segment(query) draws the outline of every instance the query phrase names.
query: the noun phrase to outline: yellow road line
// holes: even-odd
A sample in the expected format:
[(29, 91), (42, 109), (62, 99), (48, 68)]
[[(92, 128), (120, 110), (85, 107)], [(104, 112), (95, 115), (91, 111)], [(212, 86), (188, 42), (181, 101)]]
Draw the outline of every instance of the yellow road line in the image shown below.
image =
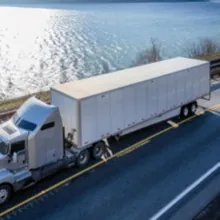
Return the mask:
[(210, 110), (215, 110), (219, 108), (220, 108), (220, 103), (218, 104), (217, 104), (206, 109), (209, 111)]
[(206, 112), (203, 110), (199, 110), (201, 111), (198, 111), (194, 114), (198, 116), (205, 114), (204, 113)]
[(123, 152), (120, 152), (119, 156), (118, 154), (117, 157), (121, 157), (124, 156), (124, 155), (129, 153), (132, 152), (140, 147), (145, 145), (146, 144), (150, 142), (150, 140), (147, 140), (145, 141), (140, 144), (136, 146), (134, 146), (130, 149), (127, 150)]
[[(46, 189), (27, 199), (12, 207), (8, 209), (7, 209), (1, 213), (0, 212), (0, 217), (1, 217), (26, 204), (43, 195), (54, 189), (59, 187), (64, 184), (70, 181), (87, 172), (103, 164), (103, 163), (107, 163), (105, 161), (101, 160), (95, 164), (61, 181)], [(161, 131), (142, 140), (122, 150), (107, 158), (106, 159), (107, 161), (119, 156), (133, 149), (133, 150), (141, 146), (142, 144), (142, 146), (146, 143), (147, 143), (152, 139), (174, 128), (171, 126)], [(220, 108), (220, 104), (217, 104), (207, 109), (205, 109), (205, 111), (209, 111), (215, 109)], [(178, 124), (179, 125), (196, 117), (198, 116), (196, 115), (194, 115), (176, 124)]]
[(220, 108), (220, 104), (219, 106), (215, 106), (214, 108), (209, 108), (205, 111), (211, 111), (216, 110)]

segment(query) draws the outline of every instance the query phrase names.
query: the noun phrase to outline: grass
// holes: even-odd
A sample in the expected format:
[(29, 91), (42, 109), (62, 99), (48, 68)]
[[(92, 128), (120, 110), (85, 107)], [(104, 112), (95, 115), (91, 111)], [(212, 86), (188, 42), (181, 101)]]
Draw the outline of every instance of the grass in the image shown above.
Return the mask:
[[(28, 95), (20, 97), (7, 100), (3, 101), (0, 101), (0, 112), (2, 112), (6, 110), (10, 110), (18, 108), (21, 105), (26, 101), (29, 97), (34, 96), (38, 98), (43, 101), (49, 101), (50, 99), (50, 91), (40, 91), (42, 92), (35, 93)], [(210, 60), (219, 58), (220, 60), (220, 53), (215, 53), (211, 55), (202, 56), (198, 56), (194, 57), (196, 59), (207, 60), (211, 61)]]
[(3, 101), (0, 101), (0, 112), (6, 110), (6, 109), (8, 110), (15, 109), (17, 108), (25, 102), (29, 97), (34, 96), (38, 98), (43, 101), (47, 101), (50, 100), (50, 91), (40, 91), (42, 92), (35, 93), (20, 97), (7, 100)]
[(220, 59), (220, 52), (216, 53), (210, 55), (200, 56), (198, 56), (193, 57), (197, 59), (208, 60), (209, 61), (215, 59)]

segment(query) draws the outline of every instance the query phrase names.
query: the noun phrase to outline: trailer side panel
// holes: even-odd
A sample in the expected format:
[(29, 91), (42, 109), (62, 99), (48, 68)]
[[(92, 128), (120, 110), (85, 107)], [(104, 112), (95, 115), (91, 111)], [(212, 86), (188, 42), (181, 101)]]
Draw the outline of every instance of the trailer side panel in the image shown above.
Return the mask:
[[(210, 90), (209, 85), (209, 64), (203, 64), (203, 65), (173, 73), (132, 85), (111, 91), (81, 100), (82, 105), (81, 114), (82, 125), (81, 129), (82, 139), (82, 146), (88, 144), (93, 143), (111, 135), (122, 132), (139, 124), (148, 120), (151, 120), (157, 117), (191, 102), (208, 94)], [(161, 121), (157, 119), (154, 121)]]
[[(116, 73), (110, 73), (104, 76), (95, 76), (94, 78), (83, 80), (81, 82), (69, 83), (55, 87), (56, 94), (52, 91), (52, 103), (58, 106), (60, 110), (64, 125), (67, 131), (71, 132), (74, 127), (77, 133), (73, 142), (79, 147), (85, 147), (107, 137), (117, 134), (148, 120), (151, 120), (198, 99), (210, 93), (210, 76), (209, 63), (185, 58), (165, 61), (136, 68), (129, 69), (126, 76), (125, 73), (127, 71), (119, 72), (120, 80), (116, 78)], [(119, 87), (115, 86), (121, 83), (123, 86)], [(111, 85), (111, 89), (105, 90)], [(127, 83), (122, 84), (123, 80)]]

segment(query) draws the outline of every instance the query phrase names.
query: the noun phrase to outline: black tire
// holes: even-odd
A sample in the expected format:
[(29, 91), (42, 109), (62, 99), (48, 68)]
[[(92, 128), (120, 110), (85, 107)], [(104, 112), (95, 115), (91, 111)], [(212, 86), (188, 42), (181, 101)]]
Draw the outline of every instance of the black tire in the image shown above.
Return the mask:
[(190, 110), (188, 105), (186, 105), (182, 107), (181, 110), (181, 115), (180, 113), (181, 118), (184, 118), (182, 119), (189, 117), (190, 113)]
[(103, 154), (104, 154), (105, 150), (105, 144), (102, 140), (101, 142), (96, 143), (92, 149), (92, 157), (97, 160), (100, 159)]
[(1, 185), (0, 186), (0, 205), (5, 203), (9, 201), (12, 195), (13, 191), (11, 186), (7, 184), (3, 184)]
[(90, 155), (88, 150), (86, 149), (82, 151), (81, 151), (77, 157), (76, 162), (77, 167), (83, 167), (87, 165), (90, 159)]
[(189, 107), (190, 111), (190, 115), (194, 115), (196, 111), (198, 106), (197, 107), (197, 102), (194, 102), (190, 104)]

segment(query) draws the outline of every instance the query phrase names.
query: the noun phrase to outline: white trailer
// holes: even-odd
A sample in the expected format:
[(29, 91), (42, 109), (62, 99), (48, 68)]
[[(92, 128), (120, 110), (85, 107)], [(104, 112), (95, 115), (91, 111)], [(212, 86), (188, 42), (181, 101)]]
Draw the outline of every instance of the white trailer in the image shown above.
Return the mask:
[[(82, 148), (97, 142), (102, 139), (117, 135), (123, 135), (173, 116), (180, 114), (181, 107), (185, 107), (184, 113), (186, 117), (190, 112), (190, 107), (195, 112), (195, 101), (202, 97), (210, 94), (210, 81), (209, 62), (186, 58), (178, 57), (173, 59), (163, 61), (106, 74), (54, 86), (51, 89), (51, 97), (52, 104), (59, 107), (62, 119), (66, 132), (74, 135), (73, 142), (77, 147)], [(191, 102), (192, 106), (185, 106)]]
[(210, 94), (210, 73), (209, 62), (180, 57), (167, 60), (97, 76), (53, 86), (51, 90), (51, 106), (33, 97), (27, 100), (8, 121), (0, 125), (0, 204), (9, 200), (11, 193), (30, 186), (62, 168), (74, 166), (86, 166), (91, 156), (95, 159), (100, 159), (108, 149), (108, 140), (112, 137), (118, 137), (172, 117), (179, 115), (186, 117), (195, 113), (197, 106), (196, 100)]

